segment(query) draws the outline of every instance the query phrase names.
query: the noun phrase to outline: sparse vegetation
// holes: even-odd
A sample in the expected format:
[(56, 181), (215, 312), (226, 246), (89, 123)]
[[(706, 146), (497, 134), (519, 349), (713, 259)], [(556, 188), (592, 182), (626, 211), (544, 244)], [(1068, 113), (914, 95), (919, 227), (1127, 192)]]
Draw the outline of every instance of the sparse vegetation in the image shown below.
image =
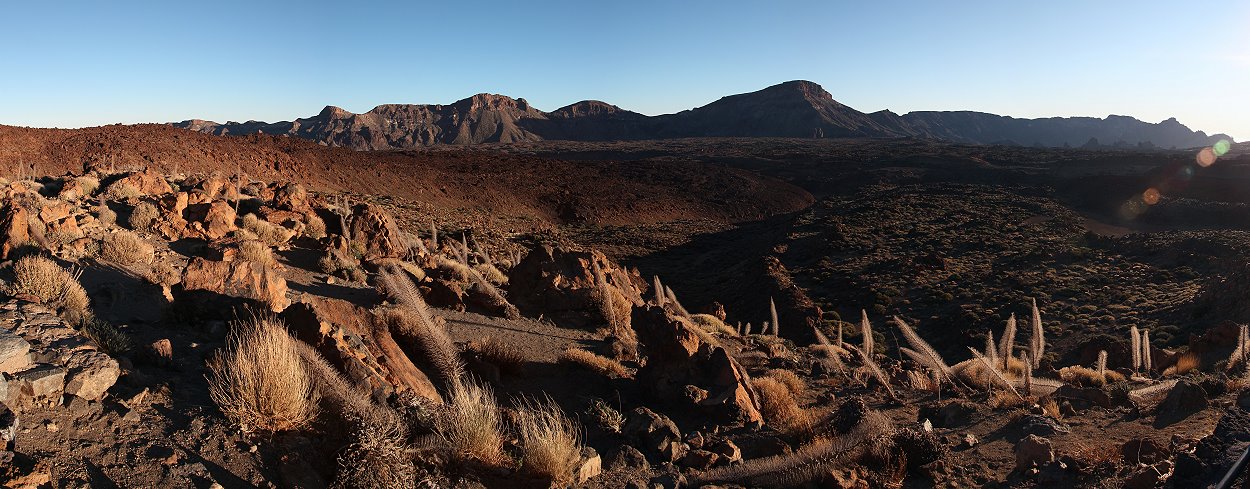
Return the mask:
[(131, 230), (148, 232), (152, 230), (154, 225), (159, 217), (159, 210), (151, 202), (143, 201), (138, 204), (133, 208), (128, 220)]
[(463, 460), (475, 460), (488, 465), (500, 465), (504, 460), (504, 423), (493, 393), (489, 387), (470, 382), (463, 382), (451, 390), (447, 403), (437, 421), (438, 431), (456, 458)]
[(556, 486), (565, 486), (572, 482), (572, 470), (575, 463), (580, 459), (581, 447), (580, 427), (573, 421), (567, 417), (555, 402), (548, 398), (542, 401), (530, 400), (523, 401), (518, 408), (516, 427), (522, 450), (522, 467), (529, 472), (549, 480)]
[(258, 240), (247, 240), (239, 243), (237, 254), (237, 259), (258, 263), (268, 268), (272, 268), (277, 265), (277, 261), (270, 247), (266, 244)]
[(208, 362), (211, 397), (225, 415), (238, 424), (243, 431), (276, 432), (301, 429), (309, 425), (318, 415), (317, 398), (313, 383), (297, 348), (296, 341), (287, 331), (281, 320), (273, 317), (260, 317), (234, 323), (225, 349)]
[(57, 309), (68, 319), (74, 322), (82, 321), (90, 317), (89, 306), (90, 302), (85, 289), (78, 283), (78, 274), (69, 272), (52, 260), (42, 256), (29, 256), (19, 259), (13, 266), (14, 280), (4, 285), (5, 293), (12, 296), (26, 297)]
[(616, 361), (600, 355), (578, 348), (571, 348), (563, 351), (559, 357), (562, 362), (578, 365), (603, 375), (616, 378), (625, 378), (631, 376), (629, 370)]
[(101, 246), (101, 258), (120, 265), (126, 266), (144, 263), (151, 263), (154, 257), (154, 249), (152, 245), (133, 232), (125, 230), (119, 230), (105, 237)]

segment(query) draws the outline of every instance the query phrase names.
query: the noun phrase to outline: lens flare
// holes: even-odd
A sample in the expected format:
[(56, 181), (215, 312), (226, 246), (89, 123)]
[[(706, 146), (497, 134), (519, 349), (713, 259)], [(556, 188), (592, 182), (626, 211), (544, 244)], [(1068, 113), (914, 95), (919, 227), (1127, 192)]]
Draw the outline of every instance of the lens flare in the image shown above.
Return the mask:
[(1225, 139), (1221, 139), (1214, 144), (1212, 148), (1213, 151), (1216, 156), (1223, 156), (1228, 153), (1231, 148), (1231, 142)]
[(1197, 154), (1196, 160), (1199, 165), (1203, 167), (1208, 167), (1215, 163), (1217, 156), (1212, 148), (1204, 148)]
[(1142, 200), (1148, 205), (1154, 205), (1158, 203), (1161, 197), (1160, 191), (1154, 188), (1149, 188), (1142, 194)]
[(1178, 173), (1180, 177), (1187, 180), (1193, 177), (1195, 173), (1193, 166), (1185, 165)]

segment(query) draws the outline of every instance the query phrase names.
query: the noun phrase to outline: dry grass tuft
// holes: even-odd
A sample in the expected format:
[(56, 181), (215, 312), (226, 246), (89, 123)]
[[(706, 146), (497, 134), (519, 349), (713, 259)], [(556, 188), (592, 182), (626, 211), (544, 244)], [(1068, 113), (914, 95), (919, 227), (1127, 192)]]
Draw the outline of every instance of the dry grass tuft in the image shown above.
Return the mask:
[(770, 369), (765, 374), (766, 377), (772, 378), (785, 385), (791, 395), (798, 398), (802, 397), (806, 391), (806, 384), (797, 374), (790, 370), (782, 369)]
[(137, 187), (123, 180), (119, 180), (114, 182), (104, 189), (103, 196), (109, 200), (127, 200), (140, 197), (141, 193)]
[(753, 386), (758, 394), (760, 411), (764, 418), (781, 432), (788, 434), (800, 434), (809, 432), (813, 426), (811, 416), (797, 404), (795, 397), (786, 384), (772, 377), (760, 377), (752, 380)]
[(305, 226), (303, 230), (303, 236), (314, 239), (320, 239), (326, 236), (326, 225), (323, 219), (318, 216), (314, 213), (309, 213), (305, 215)]
[(89, 176), (79, 176), (74, 179), (82, 190), (82, 195), (85, 197), (93, 194), (100, 188), (100, 182), (97, 178)]
[(287, 242), (292, 237), (294, 233), (284, 227), (273, 224), (261, 219), (254, 214), (246, 214), (241, 221), (241, 227), (246, 230), (256, 235), (257, 239), (262, 241), (271, 246), (277, 246)]
[(1062, 415), (1058, 404), (1053, 397), (1045, 397), (1040, 401), (1039, 406), (1044, 414), (1054, 419), (1061, 419)]
[(737, 331), (733, 328), (727, 325), (715, 316), (708, 314), (694, 314), (689, 317), (692, 323), (707, 333), (713, 333), (720, 334), (724, 336), (738, 336)]
[(471, 341), (466, 344), (466, 349), (478, 355), (480, 359), (494, 365), (504, 372), (516, 372), (522, 369), (526, 361), (523, 353), (511, 345), (492, 336), (489, 336)]
[(1164, 370), (1163, 375), (1167, 376), (1182, 375), (1196, 369), (1200, 366), (1200, 360), (1198, 356), (1191, 352), (1186, 352), (1177, 357), (1176, 363)]
[(496, 286), (506, 285), (509, 282), (507, 276), (495, 266), (489, 263), (478, 263), (472, 267), (476, 271), (484, 278), (492, 284)]
[(277, 261), (270, 247), (266, 244), (258, 240), (246, 240), (239, 244), (237, 256), (240, 260), (258, 263), (268, 268), (273, 268), (277, 265)]
[(152, 203), (145, 201), (139, 203), (133, 208), (128, 220), (131, 229), (137, 231), (151, 231), (156, 221), (160, 217), (159, 210)]
[(1104, 370), (1101, 375), (1098, 370), (1079, 366), (1071, 366), (1062, 368), (1058, 371), (1060, 378), (1065, 382), (1082, 387), (1102, 387), (1110, 383), (1119, 382), (1125, 380), (1124, 376), (1117, 372), (1110, 370)]
[(59, 309), (62, 315), (73, 322), (79, 322), (90, 317), (89, 307), (90, 301), (85, 290), (79, 283), (76, 275), (66, 270), (50, 259), (42, 256), (28, 256), (20, 259), (13, 266), (14, 280), (4, 286), (4, 291), (10, 295), (31, 297), (43, 304)]
[(570, 348), (562, 352), (559, 358), (561, 362), (569, 363), (582, 366), (603, 375), (616, 378), (628, 378), (632, 374), (620, 363), (611, 359), (582, 349), (574, 348)]
[(308, 426), (318, 415), (318, 397), (312, 377), (307, 370), (299, 352), (297, 341), (288, 333), (284, 324), (276, 317), (260, 317), (235, 324), (227, 341), (226, 349), (208, 362), (210, 394), (225, 415), (238, 424), (244, 432), (260, 431), (275, 432), (299, 429)]
[(105, 237), (101, 246), (101, 258), (120, 265), (127, 266), (142, 263), (151, 263), (154, 258), (154, 247), (133, 232), (125, 230), (119, 230)]
[(572, 482), (572, 469), (581, 457), (581, 444), (580, 427), (566, 415), (549, 397), (544, 402), (528, 400), (519, 405), (516, 425), (522, 451), (522, 466), (526, 471), (551, 480), (554, 486), (563, 487)]
[(476, 460), (491, 465), (497, 465), (503, 463), (504, 424), (493, 392), (487, 387), (478, 385), (472, 382), (459, 383), (450, 395), (442, 413), (437, 419), (436, 423), (438, 431), (456, 457), (462, 460)]
[(104, 227), (112, 227), (116, 222), (116, 213), (101, 200), (93, 209), (96, 217)]
[(338, 457), (339, 470), (333, 487), (358, 489), (375, 488), (416, 488), (417, 472), (412, 459), (408, 454), (409, 448), (404, 439), (401, 431), (388, 424), (362, 424), (353, 434), (355, 441), (345, 449)]

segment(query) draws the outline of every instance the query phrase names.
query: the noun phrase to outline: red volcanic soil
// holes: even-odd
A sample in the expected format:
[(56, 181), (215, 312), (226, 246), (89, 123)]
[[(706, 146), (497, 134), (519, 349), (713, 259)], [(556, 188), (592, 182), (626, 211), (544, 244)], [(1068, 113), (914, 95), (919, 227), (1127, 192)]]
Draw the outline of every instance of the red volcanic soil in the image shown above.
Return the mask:
[(0, 125), (0, 171), (10, 177), (34, 174), (78, 173), (93, 165), (123, 169), (154, 168), (162, 172), (239, 171), (259, 180), (296, 180), (320, 190), (386, 196), (419, 202), (446, 212), (464, 213), (545, 224), (577, 224), (616, 225), (706, 219), (724, 223), (746, 221), (802, 209), (814, 202), (811, 194), (797, 187), (751, 171), (698, 162), (612, 161), (570, 161), (548, 156), (514, 155), (468, 150), (363, 152), (327, 147), (298, 139), (257, 135), (224, 137), (201, 134), (164, 125), (115, 125), (72, 130), (23, 128)]

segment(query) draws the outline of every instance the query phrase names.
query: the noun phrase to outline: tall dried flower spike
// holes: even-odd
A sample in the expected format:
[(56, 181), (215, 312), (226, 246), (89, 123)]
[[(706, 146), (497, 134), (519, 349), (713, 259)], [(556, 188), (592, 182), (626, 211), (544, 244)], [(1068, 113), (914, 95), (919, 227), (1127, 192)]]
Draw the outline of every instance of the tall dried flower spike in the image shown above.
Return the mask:
[(1032, 299), (1032, 319), (1031, 358), (1033, 368), (1039, 368), (1041, 359), (1044, 353), (1045, 347), (1045, 340), (1044, 331), (1041, 320), (1040, 312), (1037, 306), (1036, 299)]
[(1100, 350), (1097, 359), (1096, 368), (1099, 376), (1105, 379), (1106, 373), (1107, 354), (1106, 350)]
[(1009, 366), (1009, 361), (1012, 357), (1013, 353), (1015, 337), (1017, 326), (1017, 321), (1013, 312), (1008, 319), (1003, 335), (1000, 339), (999, 356), (1003, 371), (1007, 370)]
[(1151, 347), (1149, 339), (1148, 330), (1142, 329), (1141, 334), (1142, 362), (1143, 370), (1149, 372), (1152, 368), (1152, 356)]
[(658, 306), (663, 307), (665, 303), (664, 287), (661, 282), (660, 277), (656, 275), (653, 280), (653, 285), (655, 292), (655, 299)]
[(862, 348), (865, 354), (872, 355), (874, 348), (874, 340), (871, 325), (869, 321), (865, 310), (861, 309), (861, 322)]
[(776, 308), (775, 301), (770, 296), (770, 315), (772, 326), (772, 333), (774, 336), (778, 336), (779, 330), (779, 323), (778, 316)]
[(1135, 325), (1130, 327), (1130, 334), (1132, 358), (1132, 367), (1134, 372), (1140, 370), (1142, 362), (1141, 359), (1141, 337), (1138, 329)]

